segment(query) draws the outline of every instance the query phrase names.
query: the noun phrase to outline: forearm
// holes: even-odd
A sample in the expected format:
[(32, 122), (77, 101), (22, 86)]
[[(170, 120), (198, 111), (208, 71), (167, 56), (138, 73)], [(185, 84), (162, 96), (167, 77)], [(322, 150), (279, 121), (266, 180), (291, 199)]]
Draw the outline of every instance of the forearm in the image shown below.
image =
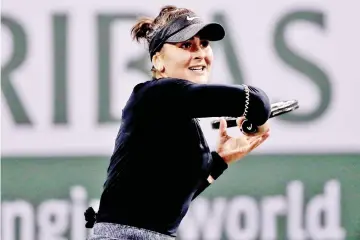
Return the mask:
[[(172, 107), (164, 108), (167, 111), (176, 111), (176, 114), (193, 118), (218, 117), (226, 116), (239, 117), (243, 115), (244, 113), (246, 97), (244, 85), (225, 85), (203, 84), (196, 84), (185, 80), (169, 79), (159, 80), (155, 84), (154, 91), (152, 91), (152, 99), (157, 98), (160, 105), (167, 105)], [(254, 124), (259, 126), (263, 124), (267, 121), (270, 114), (270, 102), (268, 97), (261, 89), (249, 86), (250, 93), (249, 91), (250, 98), (247, 118)]]
[[(191, 116), (199, 118), (204, 117), (219, 117), (226, 116), (239, 117), (244, 114), (246, 98), (245, 90), (244, 86), (240, 85), (197, 85), (189, 85), (186, 98), (187, 102), (186, 106), (190, 106), (187, 110)], [(267, 121), (270, 114), (270, 102), (268, 96), (260, 89), (249, 86), (249, 105), (247, 117), (250, 121), (257, 125), (262, 125)]]

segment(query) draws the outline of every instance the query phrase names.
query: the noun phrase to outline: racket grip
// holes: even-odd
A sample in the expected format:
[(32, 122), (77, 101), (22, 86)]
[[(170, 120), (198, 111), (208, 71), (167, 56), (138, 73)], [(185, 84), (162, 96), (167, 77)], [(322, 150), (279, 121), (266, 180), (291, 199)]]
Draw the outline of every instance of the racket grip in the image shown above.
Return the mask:
[[(253, 124), (248, 120), (244, 120), (240, 129), (241, 129), (242, 132), (249, 134), (253, 134), (257, 132), (258, 130), (257, 126)], [(236, 127), (237, 125), (236, 118), (229, 118), (231, 119), (226, 119), (227, 124), (227, 128)], [(215, 121), (211, 123), (213, 124), (212, 125), (213, 129), (219, 129), (220, 125), (220, 123), (219, 121)]]
[[(237, 125), (236, 118), (229, 118), (231, 119), (226, 119), (227, 127), (227, 128), (236, 127)], [(219, 129), (220, 127), (220, 121), (213, 121), (211, 124), (213, 129)]]
[(258, 127), (250, 122), (251, 121), (245, 120), (244, 120), (241, 127), (241, 131), (247, 134), (253, 134), (257, 132), (258, 131)]

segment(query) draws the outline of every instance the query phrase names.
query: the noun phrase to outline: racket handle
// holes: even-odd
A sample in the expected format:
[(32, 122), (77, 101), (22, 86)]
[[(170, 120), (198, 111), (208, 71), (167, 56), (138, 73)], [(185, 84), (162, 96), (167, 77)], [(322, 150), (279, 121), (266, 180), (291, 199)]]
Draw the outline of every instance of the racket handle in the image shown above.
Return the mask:
[[(253, 134), (257, 132), (258, 130), (258, 128), (253, 124), (249, 121), (248, 120), (244, 120), (241, 127), (241, 131), (248, 134)], [(230, 119), (226, 119), (227, 124), (227, 128), (236, 127), (237, 125), (236, 118), (228, 118)], [(212, 125), (213, 129), (219, 129), (220, 125), (220, 123), (219, 121), (215, 121), (211, 123), (213, 124)]]
[[(230, 118), (226, 119), (227, 124), (227, 128), (236, 127), (237, 125), (237, 123), (236, 118)], [(220, 125), (220, 121), (213, 121), (211, 124), (213, 129), (219, 129)]]
[(250, 122), (251, 121), (245, 120), (244, 120), (241, 127), (241, 131), (248, 134), (253, 134), (257, 132), (258, 131), (258, 127)]

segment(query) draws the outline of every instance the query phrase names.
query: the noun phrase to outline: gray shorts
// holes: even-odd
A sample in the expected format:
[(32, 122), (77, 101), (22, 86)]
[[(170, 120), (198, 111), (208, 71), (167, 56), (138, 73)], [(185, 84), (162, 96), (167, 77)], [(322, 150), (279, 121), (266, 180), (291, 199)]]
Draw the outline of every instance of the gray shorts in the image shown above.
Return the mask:
[(117, 224), (111, 223), (96, 223), (93, 228), (92, 232), (88, 239), (89, 240), (175, 240), (175, 238), (170, 236), (159, 233), (149, 230), (139, 228), (135, 227)]

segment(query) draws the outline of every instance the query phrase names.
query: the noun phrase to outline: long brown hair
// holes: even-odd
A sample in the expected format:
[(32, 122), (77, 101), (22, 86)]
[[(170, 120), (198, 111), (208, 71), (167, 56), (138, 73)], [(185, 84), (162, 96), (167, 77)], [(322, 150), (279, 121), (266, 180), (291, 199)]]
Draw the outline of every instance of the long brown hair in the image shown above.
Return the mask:
[[(168, 5), (161, 8), (160, 12), (157, 17), (153, 18), (149, 17), (141, 17), (135, 24), (132, 28), (131, 31), (132, 38), (138, 42), (144, 40), (148, 45), (151, 40), (157, 29), (159, 29), (165, 25), (169, 22), (178, 17), (185, 14), (194, 13), (192, 10), (185, 8), (178, 8), (172, 5)], [(155, 69), (152, 67), (153, 77), (155, 76)]]

